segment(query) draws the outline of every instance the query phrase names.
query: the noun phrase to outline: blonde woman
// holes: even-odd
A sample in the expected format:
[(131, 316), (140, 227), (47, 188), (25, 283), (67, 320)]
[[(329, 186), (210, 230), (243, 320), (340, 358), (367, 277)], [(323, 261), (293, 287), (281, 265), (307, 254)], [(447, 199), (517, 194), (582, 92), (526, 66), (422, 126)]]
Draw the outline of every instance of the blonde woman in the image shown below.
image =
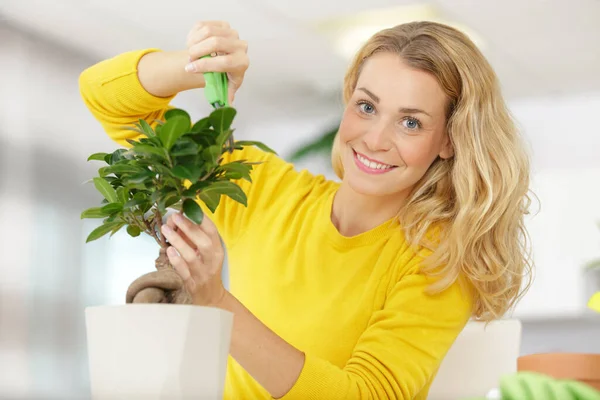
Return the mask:
[[(502, 98), (497, 78), (485, 58), (465, 35), (449, 27), (427, 22), (399, 25), (376, 34), (359, 50), (346, 75), (344, 85), (345, 110), (331, 159), (341, 184), (299, 170), (276, 156), (251, 148), (232, 153), (225, 161), (240, 159), (265, 162), (253, 170), (253, 183), (239, 182), (249, 197), (247, 208), (224, 198), (219, 209), (198, 225), (188, 220), (170, 218), (161, 231), (172, 245), (167, 254), (197, 305), (218, 307), (235, 313), (225, 397), (235, 399), (425, 399), (442, 359), (470, 317), (488, 321), (502, 316), (520, 296), (530, 266), (523, 217), (528, 208), (529, 165), (527, 155)], [(225, 71), (230, 76), (232, 101), (248, 66), (247, 45), (226, 22), (202, 22), (190, 30), (186, 51), (168, 52), (152, 49), (128, 52), (96, 64), (83, 72), (79, 81), (85, 103), (113, 140), (124, 146), (137, 134), (121, 128), (144, 117), (149, 123), (162, 116), (178, 91), (204, 87), (202, 71)], [(229, 255), (231, 287), (227, 291), (220, 280), (223, 258), (222, 237)], [(198, 58), (216, 52), (221, 55), (208, 59)]]

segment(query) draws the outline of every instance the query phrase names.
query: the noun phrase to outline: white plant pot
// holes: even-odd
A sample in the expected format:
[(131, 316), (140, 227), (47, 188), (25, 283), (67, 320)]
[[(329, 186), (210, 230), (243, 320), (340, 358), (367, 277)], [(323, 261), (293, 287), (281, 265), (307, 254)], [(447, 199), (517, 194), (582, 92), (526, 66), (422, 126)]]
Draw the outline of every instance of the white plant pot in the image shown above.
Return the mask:
[(222, 399), (226, 373), (233, 319), (233, 314), (220, 309), (187, 305), (165, 304), (129, 304), (116, 306), (97, 306), (85, 308), (90, 379), (92, 399), (97, 400), (114, 399), (143, 400), (174, 399)]

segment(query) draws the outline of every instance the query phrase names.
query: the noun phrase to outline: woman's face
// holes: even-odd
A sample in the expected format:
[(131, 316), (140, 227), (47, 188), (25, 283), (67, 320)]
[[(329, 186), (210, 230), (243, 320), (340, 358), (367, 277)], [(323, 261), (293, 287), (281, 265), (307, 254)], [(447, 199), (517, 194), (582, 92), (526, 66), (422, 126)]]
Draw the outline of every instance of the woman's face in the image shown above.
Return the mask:
[(435, 77), (429, 73), (408, 67), (399, 56), (391, 53), (376, 53), (365, 62), (354, 92), (348, 102), (339, 130), (340, 150), (344, 172), (343, 181), (357, 193), (373, 196), (407, 196), (416, 183), (420, 180), (437, 157), (447, 158), (453, 155), (449, 139), (445, 131), (447, 99)]

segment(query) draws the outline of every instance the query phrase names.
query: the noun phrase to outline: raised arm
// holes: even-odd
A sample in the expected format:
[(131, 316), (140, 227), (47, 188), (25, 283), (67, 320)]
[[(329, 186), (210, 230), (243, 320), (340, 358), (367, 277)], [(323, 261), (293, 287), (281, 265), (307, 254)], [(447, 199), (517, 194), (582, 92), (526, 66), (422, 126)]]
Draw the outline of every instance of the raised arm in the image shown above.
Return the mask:
[[(246, 42), (239, 39), (237, 32), (229, 27), (226, 22), (210, 21), (196, 24), (188, 34), (186, 50), (167, 52), (153, 48), (126, 52), (93, 65), (82, 72), (79, 79), (80, 91), (84, 102), (112, 139), (124, 146), (128, 147), (127, 139), (137, 139), (138, 135), (134, 132), (123, 128), (134, 124), (142, 118), (152, 125), (156, 119), (160, 119), (177, 93), (186, 90), (205, 87), (203, 72), (227, 72), (229, 80), (229, 100), (232, 101), (243, 80), (245, 72), (249, 65)], [(203, 55), (217, 53), (218, 57), (200, 59)]]

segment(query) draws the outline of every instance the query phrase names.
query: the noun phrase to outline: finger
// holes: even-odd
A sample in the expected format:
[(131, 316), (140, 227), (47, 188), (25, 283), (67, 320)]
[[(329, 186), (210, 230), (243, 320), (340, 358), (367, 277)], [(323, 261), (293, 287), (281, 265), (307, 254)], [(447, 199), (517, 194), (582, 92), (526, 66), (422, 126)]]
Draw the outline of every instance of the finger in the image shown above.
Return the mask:
[(235, 94), (237, 90), (237, 87), (232, 83), (231, 82), (228, 86), (228, 101), (230, 105), (233, 105), (235, 98)]
[(202, 221), (202, 222), (199, 226), (199, 227), (207, 236), (213, 243), (220, 243), (220, 238), (217, 227), (216, 226), (212, 220), (206, 216), (205, 215)]
[[(248, 68), (249, 62), (247, 55), (245, 53), (235, 52), (236, 53), (207, 58), (203, 58), (194, 61), (185, 69), (189, 72), (226, 72), (230, 73), (237, 71), (244, 71)], [(243, 73), (236, 74), (234, 73), (234, 77), (239, 88), (243, 79)]]
[(214, 53), (225, 54), (233, 53), (241, 49), (241, 45), (239, 40), (218, 36), (213, 36), (195, 44), (188, 49), (188, 54), (192, 60), (196, 60), (206, 55)]
[(175, 270), (184, 281), (191, 277), (191, 273), (187, 264), (178, 254), (174, 247), (171, 246), (167, 248), (167, 254), (171, 263)]
[(187, 290), (191, 293), (193, 293), (196, 287), (195, 282), (191, 274), (190, 269), (187, 263), (182, 258), (177, 255), (177, 253), (173, 247), (169, 247), (167, 250), (167, 254), (172, 265), (177, 274), (181, 277)]
[(181, 236), (179, 233), (168, 227), (168, 225), (163, 225), (162, 228), (163, 233), (168, 240), (171, 245), (176, 249), (179, 254), (185, 261), (190, 263), (197, 259), (198, 255), (195, 249), (190, 246)]
[(239, 39), (239, 35), (238, 32), (232, 29), (219, 26), (215, 25), (205, 25), (198, 29), (194, 29), (190, 31), (187, 37), (187, 43), (186, 41), (187, 48), (189, 48), (196, 44), (201, 42), (211, 37), (220, 37), (229, 38), (233, 40)]
[(207, 261), (211, 259), (214, 253), (213, 244), (214, 244), (209, 236), (196, 224), (181, 215), (178, 214), (173, 216), (175, 222), (182, 232), (188, 236), (196, 247), (198, 255), (202, 258), (203, 261)]
[(175, 223), (172, 218), (172, 216), (169, 216), (167, 220), (167, 225), (173, 230), (179, 234), (186, 242), (189, 246), (193, 248), (195, 247), (193, 243), (184, 233), (180, 231)]

